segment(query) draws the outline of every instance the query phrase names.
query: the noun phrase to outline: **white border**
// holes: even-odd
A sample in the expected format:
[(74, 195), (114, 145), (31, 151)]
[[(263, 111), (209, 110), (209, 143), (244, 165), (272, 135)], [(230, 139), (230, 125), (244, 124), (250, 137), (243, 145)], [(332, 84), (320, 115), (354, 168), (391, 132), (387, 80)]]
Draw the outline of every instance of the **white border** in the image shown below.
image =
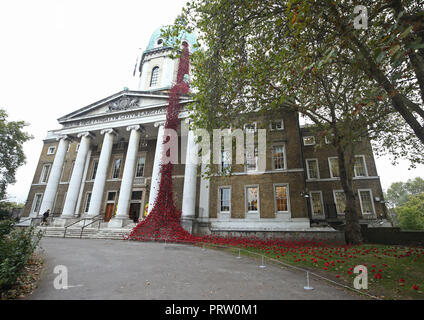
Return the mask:
[[(274, 205), (275, 215), (282, 214), (287, 215), (287, 214), (291, 216), (290, 196), (290, 191), (289, 184), (287, 183), (274, 183), (273, 186), (273, 191)], [(282, 186), (286, 187), (287, 205), (287, 211), (278, 211), (278, 208), (276, 200), (276, 187), (280, 187), (278, 186)]]
[[(376, 216), (374, 202), (373, 194), (371, 189), (358, 189), (358, 197), (360, 201), (361, 214), (364, 216)], [(361, 191), (369, 191), (370, 195), (371, 205), (372, 203), (372, 208), (373, 212), (371, 213), (364, 213), (363, 211), (362, 200), (360, 194)]]

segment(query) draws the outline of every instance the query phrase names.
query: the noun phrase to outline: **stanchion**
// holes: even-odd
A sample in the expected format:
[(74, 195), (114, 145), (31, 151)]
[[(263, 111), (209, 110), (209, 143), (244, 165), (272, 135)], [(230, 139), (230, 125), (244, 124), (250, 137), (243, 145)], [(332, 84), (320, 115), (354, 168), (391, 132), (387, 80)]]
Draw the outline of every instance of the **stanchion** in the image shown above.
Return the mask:
[(267, 267), (264, 265), (264, 257), (262, 254), (262, 264), (258, 267), (263, 268)]
[(306, 272), (307, 284), (308, 285), (304, 286), (304, 289), (307, 290), (313, 290), (314, 288), (310, 286), (309, 279), (309, 272)]

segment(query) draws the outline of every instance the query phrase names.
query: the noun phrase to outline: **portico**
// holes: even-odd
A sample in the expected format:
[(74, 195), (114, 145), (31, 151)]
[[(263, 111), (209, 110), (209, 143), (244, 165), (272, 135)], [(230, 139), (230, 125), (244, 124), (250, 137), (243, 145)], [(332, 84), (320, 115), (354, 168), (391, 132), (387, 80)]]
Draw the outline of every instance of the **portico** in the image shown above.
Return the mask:
[[(48, 139), (57, 139), (59, 142), (41, 206), (40, 215), (49, 208), (53, 210), (58, 191), (58, 186), (64, 183), (60, 181), (70, 141), (79, 145), (69, 180), (63, 207), (59, 217), (55, 219), (55, 226), (64, 226), (77, 219), (86, 218), (92, 220), (101, 217), (107, 222), (109, 228), (122, 228), (137, 217), (144, 218), (145, 203), (148, 203), (148, 213), (152, 208), (159, 189), (161, 159), (164, 150), (163, 146), (165, 115), (164, 103), (150, 107), (141, 105), (144, 97), (124, 90), (120, 95), (106, 102), (108, 106), (105, 113), (100, 113), (101, 104), (91, 109), (88, 113), (61, 119), (64, 125), (62, 129), (49, 132)], [(184, 209), (190, 219), (194, 218), (194, 201), (196, 197), (196, 185), (190, 189), (185, 185), (182, 196)], [(196, 181), (196, 166), (191, 165), (189, 170), (185, 169), (184, 181)], [(111, 110), (110, 106), (118, 104), (123, 101), (134, 101), (131, 108), (122, 107)], [(182, 150), (193, 148), (194, 140), (193, 134), (188, 134), (187, 148), (180, 146)], [(133, 119), (131, 113), (142, 112), (146, 115), (141, 118)], [(180, 115), (181, 121), (185, 121), (188, 112), (183, 111)], [(160, 96), (158, 100), (165, 100), (167, 96)]]

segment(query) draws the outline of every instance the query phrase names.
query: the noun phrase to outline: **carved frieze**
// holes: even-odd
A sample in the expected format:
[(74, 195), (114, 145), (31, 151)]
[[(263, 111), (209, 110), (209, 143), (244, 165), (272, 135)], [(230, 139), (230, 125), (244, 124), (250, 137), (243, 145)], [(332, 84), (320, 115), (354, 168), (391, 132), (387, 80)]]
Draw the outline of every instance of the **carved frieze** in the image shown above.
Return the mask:
[(140, 98), (136, 97), (122, 96), (117, 100), (109, 102), (108, 107), (109, 111), (115, 111), (126, 110), (137, 106)]

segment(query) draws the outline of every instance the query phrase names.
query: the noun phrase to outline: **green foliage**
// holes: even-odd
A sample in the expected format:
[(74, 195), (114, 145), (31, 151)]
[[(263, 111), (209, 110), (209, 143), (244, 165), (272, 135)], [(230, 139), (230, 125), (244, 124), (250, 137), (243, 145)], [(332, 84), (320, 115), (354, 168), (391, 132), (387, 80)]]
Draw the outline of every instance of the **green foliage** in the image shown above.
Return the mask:
[(424, 192), (417, 195), (410, 196), (409, 200), (401, 206), (396, 208), (396, 212), (398, 216), (400, 228), (407, 230), (424, 230)]
[(7, 115), (6, 110), (0, 109), (0, 200), (4, 199), (7, 186), (16, 182), (15, 175), (18, 168), (25, 163), (25, 157), (22, 144), (32, 138), (32, 136), (22, 130), (27, 125), (22, 121), (7, 121)]
[(27, 229), (14, 230), (14, 222), (9, 220), (0, 221), (0, 292), (8, 289), (16, 283), (18, 278), (22, 275), (25, 265), (37, 247), (42, 236), (41, 230), (37, 234), (33, 226)]
[[(344, 106), (336, 106), (336, 118), (349, 121), (340, 123), (341, 128), (349, 127), (352, 122), (357, 133), (357, 127), (367, 128), (372, 139), (380, 142), (373, 147), (378, 154), (389, 152), (394, 160), (407, 157), (412, 163), (424, 161), (421, 150), (424, 143), (424, 108), (424, 75), (423, 20), (424, 12), (420, 1), (414, 0), (388, 2), (384, 0), (347, 1), (273, 0), (269, 1), (255, 0), (196, 0), (188, 3), (174, 25), (165, 35), (172, 35), (177, 30), (185, 29), (190, 31), (196, 29), (201, 48), (192, 55), (193, 88), (197, 89), (193, 95), (194, 125), (203, 128), (222, 128), (234, 123), (235, 119), (242, 123), (250, 111), (268, 112), (286, 106), (300, 112), (316, 123), (330, 122), (328, 106), (335, 101), (343, 102)], [(356, 16), (354, 12), (355, 6), (360, 4), (368, 8), (368, 29), (355, 29), (353, 23)], [(322, 90), (324, 84), (317, 81), (333, 84)], [(347, 93), (342, 87), (352, 86)], [(347, 134), (344, 141), (350, 141)]]
[(424, 179), (420, 178), (419, 176), (414, 179), (410, 179), (406, 182), (396, 182), (391, 184), (385, 195), (385, 198), (390, 206), (395, 207), (400, 206), (406, 203), (409, 199), (411, 195), (416, 195), (424, 192)]

